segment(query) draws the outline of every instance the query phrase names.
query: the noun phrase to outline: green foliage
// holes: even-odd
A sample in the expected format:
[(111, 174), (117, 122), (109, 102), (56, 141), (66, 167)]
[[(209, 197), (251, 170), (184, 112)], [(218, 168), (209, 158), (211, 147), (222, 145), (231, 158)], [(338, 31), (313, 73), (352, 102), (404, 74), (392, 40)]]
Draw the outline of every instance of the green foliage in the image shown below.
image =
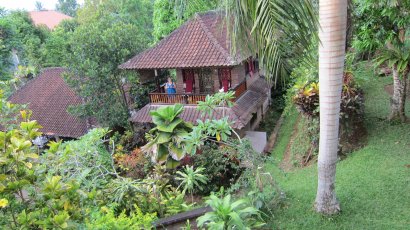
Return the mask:
[(389, 48), (384, 49), (383, 48), (381, 52), (377, 57), (375, 61), (376, 66), (381, 66), (387, 64), (388, 67), (395, 70), (396, 71), (398, 71), (400, 77), (403, 78), (407, 78), (406, 73), (407, 75), (410, 70), (410, 39), (407, 39), (402, 42), (400, 42), (396, 44), (391, 44)]
[(294, 127), (295, 131), (293, 137), (293, 144), (288, 147), (289, 161), (288, 163), (290, 167), (300, 167), (305, 166), (308, 162), (318, 154), (319, 134), (319, 121), (318, 117), (312, 117), (300, 116), (299, 119)]
[(150, 112), (153, 122), (156, 126), (145, 135), (148, 142), (142, 149), (150, 156), (153, 162), (157, 162), (161, 164), (166, 163), (168, 168), (174, 168), (179, 165), (180, 160), (185, 157), (185, 152), (183, 151), (183, 147), (186, 143), (184, 137), (188, 135), (192, 128), (192, 125), (184, 121), (178, 117), (183, 112), (183, 107), (180, 103), (175, 105), (162, 107)]
[(58, 0), (58, 2), (56, 5), (56, 10), (61, 12), (67, 15), (74, 17), (76, 14), (77, 8), (78, 10), (79, 5), (76, 0)]
[(239, 141), (241, 142), (239, 135), (231, 127), (231, 125), (228, 120), (228, 116), (226, 116), (226, 107), (231, 107), (234, 105), (231, 101), (235, 93), (231, 91), (226, 93), (222, 92), (207, 96), (204, 102), (199, 102), (197, 110), (202, 111), (202, 117), (206, 114), (211, 115), (217, 112), (222, 118), (218, 120), (214, 119), (211, 120), (207, 119), (205, 121), (197, 120), (197, 125), (193, 127), (192, 132), (184, 138), (186, 140), (186, 144), (184, 147), (184, 151), (192, 155), (196, 153), (197, 150), (200, 150), (203, 145), (208, 141), (214, 141), (219, 142), (225, 144), (231, 145), (233, 144), (228, 142), (228, 137), (232, 134), (236, 135)]
[(74, 180), (78, 181), (83, 188), (88, 191), (91, 191), (95, 189), (100, 189), (107, 183), (112, 176), (116, 174), (114, 170), (111, 155), (106, 149), (104, 145), (104, 138), (108, 131), (107, 129), (98, 128), (90, 131), (78, 140), (61, 143), (62, 142), (52, 142), (49, 144), (50, 148), (49, 149), (40, 160), (42, 166), (41, 167), (40, 174), (45, 172), (49, 175), (57, 175), (62, 176), (63, 181), (67, 181)]
[(154, 28), (153, 30), (154, 44), (160, 40), (165, 37), (173, 31), (183, 23), (191, 18), (195, 13), (204, 12), (216, 8), (218, 1), (216, 0), (197, 0), (191, 1), (165, 0), (155, 0), (154, 4), (153, 19), (153, 24)]
[(229, 91), (227, 92), (219, 92), (212, 95), (207, 95), (205, 99), (205, 101), (199, 101), (198, 104), (198, 110), (203, 112), (203, 114), (207, 113), (210, 115), (212, 115), (217, 107), (221, 106), (224, 107), (230, 107), (234, 106), (232, 101), (234, 98), (235, 92), (233, 91)]
[(16, 128), (17, 124), (18, 116), (19, 111), (23, 109), (25, 106), (20, 105), (11, 103), (7, 101), (2, 90), (0, 88), (0, 127), (2, 127), (6, 130), (8, 131), (14, 128)]
[(368, 52), (372, 53), (381, 48), (389, 41), (395, 43), (399, 40), (402, 32), (406, 30), (410, 22), (410, 18), (409, 14), (410, 8), (410, 4), (408, 1), (370, 0), (355, 0), (353, 5), (355, 28), (353, 46), (359, 52)]
[(205, 168), (203, 173), (208, 179), (208, 184), (204, 187), (202, 191), (195, 191), (198, 193), (207, 195), (220, 189), (220, 187), (230, 187), (238, 177), (241, 171), (237, 157), (238, 154), (236, 149), (232, 147), (228, 146), (219, 146), (213, 143), (209, 143), (204, 145), (201, 149), (200, 153), (196, 154), (192, 156), (193, 165), (196, 167), (201, 167)]
[(119, 169), (119, 171), (127, 177), (129, 177), (135, 179), (142, 179), (146, 177), (149, 171), (151, 171), (153, 167), (152, 163), (148, 157), (138, 148), (137, 148), (132, 151), (132, 152), (128, 154), (120, 153), (116, 153), (114, 156), (116, 165), (118, 165)]
[(22, 228), (41, 228), (45, 229), (56, 228), (77, 228), (82, 222), (84, 217), (89, 213), (90, 209), (81, 208), (81, 206), (90, 201), (88, 195), (79, 189), (79, 185), (74, 180), (66, 183), (62, 182), (60, 176), (53, 176), (45, 179), (45, 181), (34, 187), (30, 196), (33, 199), (34, 205), (31, 209), (22, 211), (17, 217), (17, 220)]
[(135, 205), (135, 210), (128, 215), (123, 211), (117, 216), (112, 208), (102, 207), (100, 211), (91, 214), (90, 220), (88, 220), (86, 225), (88, 229), (109, 230), (113, 229), (117, 230), (138, 229), (151, 229), (152, 223), (157, 219), (155, 214), (149, 214), (151, 213), (143, 214), (142, 211)]
[(43, 59), (42, 64), (43, 67), (54, 67), (61, 66), (66, 67), (68, 62), (68, 55), (71, 51), (70, 40), (73, 33), (78, 24), (75, 20), (64, 20), (51, 32), (49, 37), (45, 41), (41, 48), (41, 54)]
[(183, 172), (179, 171), (176, 172), (177, 176), (174, 178), (178, 181), (180, 181), (180, 184), (177, 189), (181, 187), (183, 188), (183, 192), (184, 194), (187, 190), (191, 195), (192, 201), (193, 204), (193, 193), (194, 189), (196, 189), (203, 190), (203, 186), (207, 184), (207, 177), (203, 174), (201, 173), (206, 169), (202, 167), (199, 167), (194, 170), (194, 168), (195, 167), (186, 165), (183, 169)]
[(41, 11), (45, 10), (41, 1), (36, 1), (35, 3), (36, 11)]
[(293, 96), (293, 101), (301, 113), (309, 117), (317, 117), (319, 113), (319, 83), (313, 82), (307, 82), (303, 84), (295, 84), (294, 89), (296, 92), (294, 98)]
[(265, 70), (267, 79), (271, 83), (275, 82), (279, 78), (285, 79), (295, 66), (292, 59), (301, 57), (307, 49), (311, 47), (317, 39), (317, 30), (318, 26), (317, 13), (318, 8), (314, 1), (301, 1), (297, 0), (275, 1), (265, 1), (261, 0), (255, 1), (244, 0), (234, 1), (225, 0), (227, 15), (232, 16), (232, 20), (227, 20), (229, 32), (233, 46), (232, 47), (233, 51), (242, 51), (245, 47), (258, 54), (259, 61)]
[(11, 77), (11, 63), (11, 53), (12, 49), (16, 50), (16, 54), (18, 55), (21, 65), (28, 66), (33, 66), (39, 69), (42, 65), (41, 47), (49, 35), (50, 31), (46, 27), (42, 26), (38, 27), (34, 26), (27, 12), (21, 11), (11, 11), (0, 18), (0, 45), (1, 53), (0, 70), (1, 76), (0, 80), (5, 80)]
[(270, 218), (276, 210), (281, 199), (282, 193), (271, 173), (267, 172), (265, 165), (267, 157), (256, 152), (248, 140), (244, 140), (242, 144), (239, 144), (237, 158), (242, 168), (241, 174), (239, 178), (237, 178), (228, 190), (231, 194), (235, 194), (241, 197), (243, 196), (247, 198), (252, 205), (257, 209), (267, 214), (266, 217)]
[(241, 199), (234, 201), (231, 200), (231, 195), (227, 195), (223, 198), (219, 198), (212, 194), (206, 202), (212, 209), (213, 211), (207, 213), (197, 219), (198, 227), (205, 227), (208, 229), (223, 229), (221, 230), (230, 229), (254, 229), (262, 227), (264, 224), (261, 220), (259, 211), (255, 208), (249, 205), (248, 201), (245, 199)]
[(2, 81), (7, 80), (10, 76), (10, 68), (12, 64), (11, 55), (12, 50), (13, 46), (11, 40), (12, 40), (15, 33), (10, 23), (4, 19), (5, 18), (0, 17), (0, 81)]
[(36, 121), (30, 121), (30, 114), (22, 113), (23, 122), (21, 122), (19, 128), (14, 129), (4, 132), (0, 132), (0, 187), (1, 211), (6, 214), (6, 218), (0, 221), (0, 226), (10, 225), (8, 226), (13, 229), (13, 225), (17, 227), (17, 223), (16, 214), (27, 208), (29, 204), (29, 202), (23, 192), (25, 188), (34, 184), (36, 180), (35, 171), (34, 167), (37, 163), (36, 159), (38, 159), (37, 148), (32, 145), (32, 140), (41, 134), (38, 130), (41, 128)]
[(113, 0), (104, 2), (90, 1), (78, 12), (78, 20), (80, 24), (72, 34), (71, 45), (71, 51), (68, 58), (70, 70), (73, 70), (73, 75), (67, 76), (69, 84), (85, 99), (85, 105), (77, 107), (74, 112), (79, 115), (92, 116), (96, 118), (101, 125), (111, 127), (118, 126), (129, 127), (128, 116), (128, 107), (124, 90), (124, 85), (127, 84), (137, 82), (135, 71), (121, 71), (117, 67), (133, 55), (140, 52), (146, 48), (150, 38), (148, 32), (150, 23), (147, 23), (147, 18), (150, 18), (150, 11), (149, 4), (144, 0), (132, 0), (119, 2)]

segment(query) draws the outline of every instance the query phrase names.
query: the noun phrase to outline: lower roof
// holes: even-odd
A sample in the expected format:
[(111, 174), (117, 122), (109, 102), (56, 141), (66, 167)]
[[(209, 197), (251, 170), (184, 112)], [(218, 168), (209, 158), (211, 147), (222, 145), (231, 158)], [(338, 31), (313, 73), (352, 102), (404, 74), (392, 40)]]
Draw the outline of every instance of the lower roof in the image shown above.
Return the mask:
[(40, 131), (47, 135), (53, 135), (63, 137), (77, 138), (87, 133), (89, 126), (88, 120), (77, 117), (67, 112), (69, 106), (77, 105), (82, 103), (82, 99), (67, 84), (64, 80), (62, 75), (67, 70), (64, 68), (56, 67), (43, 69), (40, 74), (14, 93), (9, 99), (10, 102), (17, 104), (27, 104), (29, 109), (33, 112), (31, 119), (36, 121), (43, 127)]

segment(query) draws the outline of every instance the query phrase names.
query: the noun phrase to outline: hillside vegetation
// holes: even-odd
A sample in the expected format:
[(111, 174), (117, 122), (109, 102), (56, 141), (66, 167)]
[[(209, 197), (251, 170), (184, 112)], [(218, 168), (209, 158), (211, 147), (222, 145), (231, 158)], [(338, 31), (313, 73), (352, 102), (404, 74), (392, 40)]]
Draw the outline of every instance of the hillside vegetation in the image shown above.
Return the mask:
[[(269, 164), (270, 170), (277, 180), (286, 196), (282, 206), (278, 208), (270, 224), (275, 229), (408, 229), (410, 222), (410, 124), (394, 124), (385, 120), (389, 113), (389, 96), (384, 89), (385, 85), (391, 84), (391, 77), (377, 78), (373, 76), (373, 71), (368, 70), (354, 73), (363, 80), (362, 85), (365, 92), (365, 108), (366, 127), (368, 131), (368, 138), (367, 145), (363, 148), (350, 154), (347, 158), (337, 164), (336, 191), (343, 211), (339, 215), (331, 217), (325, 217), (313, 212), (313, 205), (317, 183), (317, 164), (302, 168), (294, 169), (289, 172), (282, 170), (279, 166), (288, 145), (297, 116), (296, 112), (291, 113), (286, 119), (279, 134), (278, 144), (274, 150)], [(410, 110), (410, 106), (407, 104), (407, 114)]]

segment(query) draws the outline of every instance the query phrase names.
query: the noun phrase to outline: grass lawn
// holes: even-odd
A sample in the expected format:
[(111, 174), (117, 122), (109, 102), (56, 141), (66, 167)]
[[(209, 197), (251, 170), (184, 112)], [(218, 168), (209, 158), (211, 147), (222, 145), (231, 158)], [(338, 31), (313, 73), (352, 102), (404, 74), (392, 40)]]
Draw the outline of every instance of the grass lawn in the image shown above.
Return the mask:
[[(363, 82), (361, 86), (365, 89), (366, 109), (366, 124), (368, 132), (368, 143), (364, 148), (352, 153), (344, 160), (339, 162), (337, 166), (336, 191), (342, 210), (340, 214), (330, 217), (324, 217), (314, 212), (313, 205), (316, 193), (317, 179), (317, 172), (316, 163), (308, 167), (287, 172), (280, 170), (278, 166), (288, 143), (297, 116), (292, 114), (286, 118), (279, 134), (278, 143), (274, 150), (270, 161), (267, 166), (269, 170), (276, 179), (279, 185), (286, 195), (284, 202), (277, 210), (268, 226), (274, 229), (410, 229), (410, 124), (391, 124), (383, 119), (389, 114), (389, 96), (384, 90), (384, 86), (393, 82), (389, 76), (384, 78), (374, 78)], [(356, 74), (370, 76), (373, 74), (369, 71)], [(407, 113), (410, 117), (410, 105), (408, 104)]]

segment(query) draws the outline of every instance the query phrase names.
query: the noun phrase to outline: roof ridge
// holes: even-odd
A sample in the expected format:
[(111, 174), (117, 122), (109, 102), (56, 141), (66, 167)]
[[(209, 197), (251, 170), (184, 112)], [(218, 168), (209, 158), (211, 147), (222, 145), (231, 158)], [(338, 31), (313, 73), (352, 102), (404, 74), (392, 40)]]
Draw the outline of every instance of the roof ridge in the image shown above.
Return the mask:
[(221, 45), (214, 36), (209, 30), (202, 20), (201, 16), (197, 13), (195, 13), (195, 17), (198, 21), (202, 29), (205, 33), (212, 44), (216, 46), (217, 50), (226, 58), (227, 58), (229, 62), (234, 63), (235, 63), (234, 59), (232, 57)]
[(129, 69), (125, 66), (129, 63), (133, 61), (133, 59), (138, 57), (144, 54), (149, 52), (155, 48), (159, 47), (160, 46), (165, 42), (170, 39), (170, 38), (184, 27), (185, 27), (190, 23), (192, 23), (192, 20), (188, 20), (182, 24), (177, 28), (167, 35), (158, 41), (156, 42), (158, 43), (154, 44), (136, 55), (132, 57), (118, 66), (118, 68), (123, 69)]

